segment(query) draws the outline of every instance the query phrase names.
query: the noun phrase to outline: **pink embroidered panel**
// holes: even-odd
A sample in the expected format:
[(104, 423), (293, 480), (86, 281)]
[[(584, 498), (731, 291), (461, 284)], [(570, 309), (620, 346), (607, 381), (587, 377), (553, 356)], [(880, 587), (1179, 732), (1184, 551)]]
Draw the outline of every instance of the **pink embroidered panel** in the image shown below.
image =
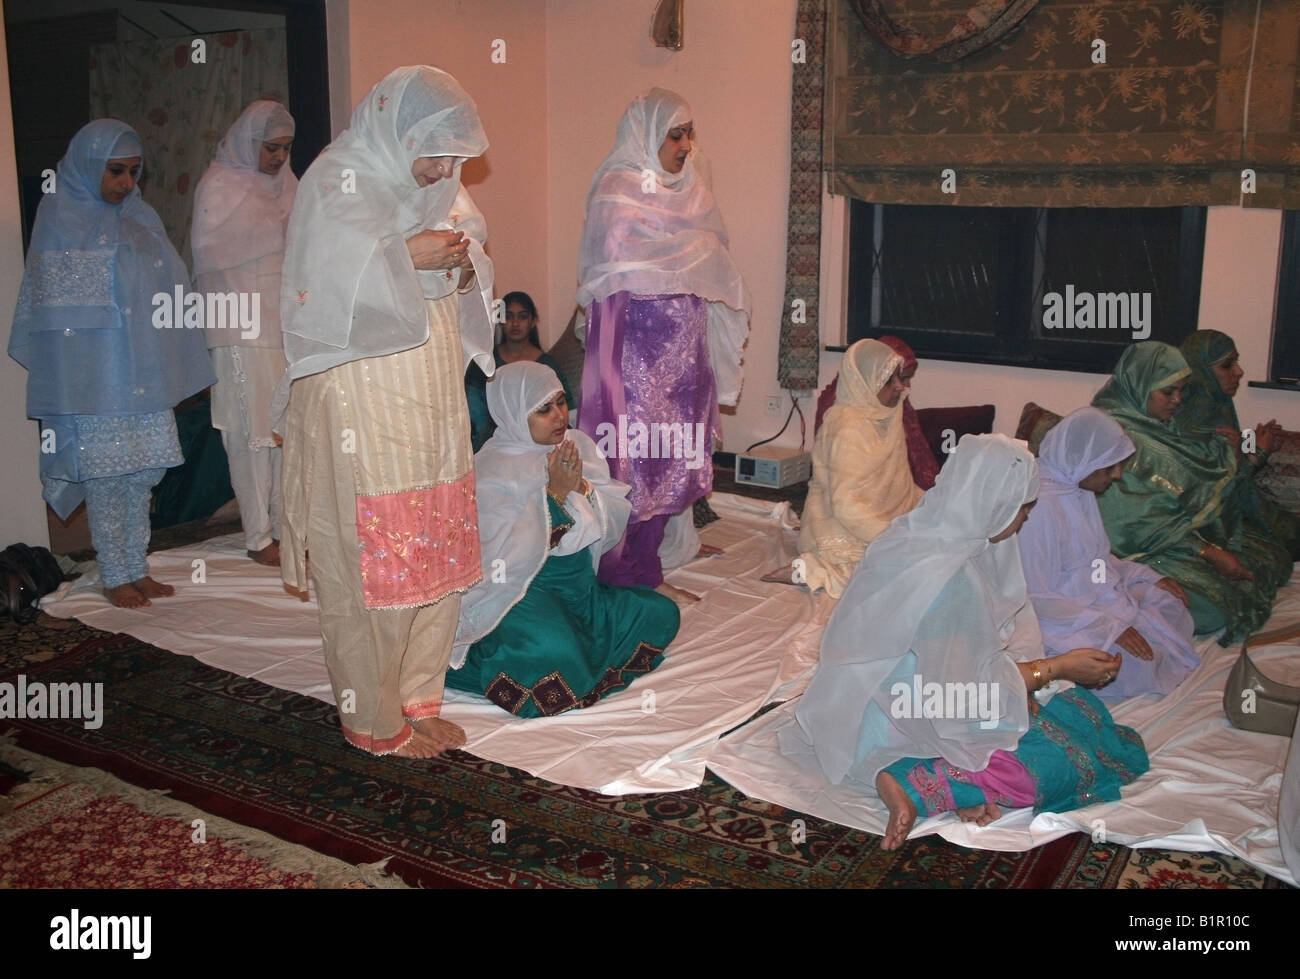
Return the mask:
[(472, 472), (458, 480), (422, 490), (358, 497), (356, 516), (361, 579), (367, 608), (408, 607), (432, 603), (451, 593), (468, 588), (480, 579), (481, 573), (474, 476)]

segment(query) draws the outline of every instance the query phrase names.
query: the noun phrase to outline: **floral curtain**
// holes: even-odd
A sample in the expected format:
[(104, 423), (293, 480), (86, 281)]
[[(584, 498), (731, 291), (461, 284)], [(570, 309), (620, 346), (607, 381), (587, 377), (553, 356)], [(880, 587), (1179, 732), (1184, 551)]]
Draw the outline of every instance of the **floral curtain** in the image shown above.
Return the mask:
[[(159, 214), (168, 233), (188, 265), (192, 263), (189, 240), (194, 187), (215, 155), (216, 145), (249, 102), (264, 98), (287, 104), (288, 86), (285, 33), (281, 28), (190, 37), (180, 37), (101, 45), (91, 48), (90, 107), (92, 118), (108, 116), (123, 120), (138, 130), (146, 150), (146, 179), (141, 192)], [(202, 39), (204, 60), (196, 63), (194, 43)]]
[[(945, 39), (971, 0), (831, 0), (828, 12), (826, 163), (832, 191), (880, 203), (1111, 207), (1234, 204), (1294, 207), (1300, 205), (1300, 95), (1297, 89), (1296, 53), (1300, 46), (1300, 4), (1292, 0), (1043, 0), (996, 43), (952, 63), (922, 58), (902, 60), (869, 33), (854, 7), (891, 8), (911, 37)], [(1242, 169), (1256, 170), (1256, 192), (1243, 194)], [(1011, 3), (989, 0), (984, 6), (1011, 8)]]
[(890, 7), (884, 0), (846, 0), (875, 38), (899, 56), (931, 55), (938, 61), (954, 61), (992, 43), (1011, 30), (1038, 4), (1039, 0), (981, 0), (963, 12), (950, 24), (939, 22), (940, 31), (933, 35), (927, 35), (891, 16)]

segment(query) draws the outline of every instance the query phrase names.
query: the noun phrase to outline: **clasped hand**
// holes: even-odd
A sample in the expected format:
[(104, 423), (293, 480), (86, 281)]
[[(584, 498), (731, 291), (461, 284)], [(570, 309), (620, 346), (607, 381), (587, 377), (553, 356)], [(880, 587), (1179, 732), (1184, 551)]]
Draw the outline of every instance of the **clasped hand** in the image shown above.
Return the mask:
[(582, 474), (582, 465), (576, 443), (567, 439), (555, 448), (547, 457), (548, 475), (548, 493), (560, 500), (564, 500), (570, 492), (580, 488), (585, 481)]
[(462, 232), (449, 230), (425, 230), (407, 239), (406, 244), (416, 270), (447, 270), (468, 266), (470, 262), (468, 251), (470, 239)]

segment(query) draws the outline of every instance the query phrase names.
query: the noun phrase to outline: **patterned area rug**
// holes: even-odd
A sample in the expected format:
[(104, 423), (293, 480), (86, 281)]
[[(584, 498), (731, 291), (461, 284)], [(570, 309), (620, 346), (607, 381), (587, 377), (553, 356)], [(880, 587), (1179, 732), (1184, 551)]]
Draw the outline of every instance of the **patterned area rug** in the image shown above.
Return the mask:
[(26, 776), (0, 796), (0, 888), (196, 888), (287, 889), (393, 887), (402, 885), (394, 878), (383, 876), (379, 867), (356, 867), (202, 812), (159, 793), (146, 792), (93, 769), (79, 769), (38, 757), (0, 740), (0, 755)]
[(1280, 887), (1279, 883), (1228, 857), (1130, 850), (1072, 835), (1022, 855), (966, 850), (933, 836), (912, 841), (896, 853), (883, 853), (877, 837), (748, 798), (712, 777), (696, 790), (651, 796), (604, 797), (547, 782), (458, 751), (434, 762), (370, 757), (343, 743), (333, 707), (157, 649), (125, 635), (107, 635), (77, 623), (43, 616), (28, 627), (0, 622), (0, 679), (105, 683), (104, 726), (89, 731), (77, 720), (14, 720), (22, 747), (62, 761), (101, 768), (139, 787), (170, 790), (173, 798), (354, 865), (393, 858), (387, 869), (409, 885), (479, 887), (730, 887), (993, 888)]

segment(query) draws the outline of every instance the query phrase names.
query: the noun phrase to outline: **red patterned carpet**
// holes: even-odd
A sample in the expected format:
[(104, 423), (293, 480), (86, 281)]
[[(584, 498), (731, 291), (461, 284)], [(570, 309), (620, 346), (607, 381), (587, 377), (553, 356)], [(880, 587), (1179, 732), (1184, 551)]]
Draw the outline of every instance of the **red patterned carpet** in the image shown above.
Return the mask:
[[(893, 854), (881, 851), (877, 837), (744, 796), (712, 777), (694, 790), (660, 795), (607, 797), (551, 783), (459, 751), (432, 762), (369, 757), (344, 744), (333, 707), (154, 648), (128, 636), (103, 634), (74, 622), (43, 617), (29, 627), (0, 626), (0, 680), (24, 672), (31, 680), (104, 683), (106, 722), (101, 730), (86, 730), (79, 721), (31, 720), (14, 722), (20, 746), (44, 756), (109, 772), (135, 786), (164, 790), (207, 813), (357, 866), (393, 857), (387, 869), (411, 886), (559, 888), (1010, 888), (1279, 887), (1280, 883), (1226, 857), (1130, 850), (1075, 834), (1024, 854), (966, 850), (932, 836), (912, 841)], [(135, 836), (125, 828), (97, 858), (123, 881), (136, 854)], [(53, 853), (77, 844), (53, 823), (24, 842)], [(212, 872), (276, 882), (273, 871), (222, 866)], [(159, 858), (160, 873), (188, 873), (178, 855)], [(188, 850), (188, 820), (183, 820), (174, 847)]]

